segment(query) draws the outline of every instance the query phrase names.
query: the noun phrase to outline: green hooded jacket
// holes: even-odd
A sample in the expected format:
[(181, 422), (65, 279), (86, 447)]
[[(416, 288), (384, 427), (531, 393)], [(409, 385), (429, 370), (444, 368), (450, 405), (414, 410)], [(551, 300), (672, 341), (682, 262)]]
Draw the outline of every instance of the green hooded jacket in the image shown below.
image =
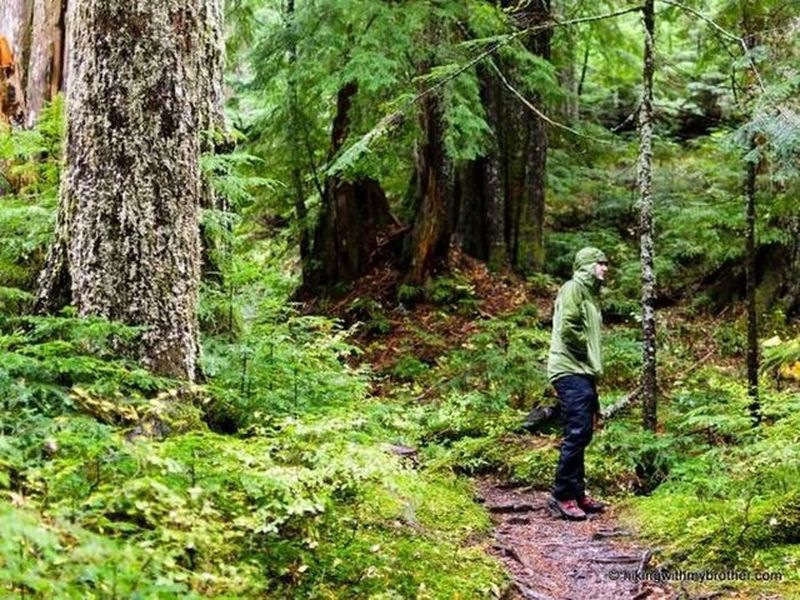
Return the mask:
[(602, 375), (602, 362), (600, 338), (602, 319), (601, 313), (597, 300), (602, 282), (595, 276), (595, 263), (608, 261), (605, 254), (596, 248), (587, 247), (580, 250), (575, 256), (573, 277), (562, 286), (555, 302), (551, 343), (547, 366), (548, 379), (552, 382), (561, 377), (572, 374), (584, 374), (597, 378)]

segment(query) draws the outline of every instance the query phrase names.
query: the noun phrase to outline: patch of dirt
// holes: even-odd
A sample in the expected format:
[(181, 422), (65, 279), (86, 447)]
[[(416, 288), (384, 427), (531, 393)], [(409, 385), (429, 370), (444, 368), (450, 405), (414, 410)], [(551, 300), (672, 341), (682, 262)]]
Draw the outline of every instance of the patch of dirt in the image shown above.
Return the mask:
[(494, 479), (477, 480), (477, 499), (491, 512), (495, 525), (490, 552), (501, 560), (511, 576), (513, 586), (505, 597), (510, 600), (623, 600), (675, 600), (681, 596), (665, 582), (632, 580), (624, 574), (646, 569), (652, 552), (638, 545), (631, 533), (618, 527), (613, 507), (584, 521), (568, 521), (552, 517), (545, 506), (549, 493), (522, 488), (511, 488)]
[[(469, 282), (476, 305), (469, 308), (419, 301), (408, 307), (397, 300), (397, 290), (401, 282), (399, 270), (390, 265), (378, 266), (355, 283), (347, 294), (331, 302), (322, 304), (318, 300), (307, 303), (304, 308), (308, 312), (320, 311), (325, 314), (338, 317), (348, 324), (370, 321), (370, 317), (361, 310), (353, 310), (354, 303), (361, 299), (370, 299), (379, 310), (381, 318), (385, 320), (382, 332), (365, 330), (354, 337), (364, 352), (356, 361), (368, 364), (378, 373), (388, 373), (402, 356), (412, 355), (418, 360), (432, 366), (438, 357), (449, 349), (459, 346), (470, 336), (479, 330), (480, 321), (508, 314), (527, 304), (536, 305), (539, 316), (550, 317), (555, 290), (537, 293), (525, 280), (512, 272), (492, 273), (484, 263), (465, 254), (455, 246), (448, 256), (446, 268), (441, 274), (459, 277)], [(381, 384), (377, 384), (373, 394), (382, 394)]]

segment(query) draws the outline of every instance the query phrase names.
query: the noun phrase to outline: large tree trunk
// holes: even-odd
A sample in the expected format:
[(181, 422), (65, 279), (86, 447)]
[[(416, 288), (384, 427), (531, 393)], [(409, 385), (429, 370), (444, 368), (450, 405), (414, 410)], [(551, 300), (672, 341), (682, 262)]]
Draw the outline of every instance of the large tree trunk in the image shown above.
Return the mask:
[(638, 162), (638, 181), (640, 193), (640, 238), (642, 271), (643, 351), (642, 394), (644, 427), (652, 431), (656, 431), (657, 421), (656, 336), (655, 311), (654, 307), (655, 291), (653, 228), (652, 168), (653, 105), (654, 43), (654, 0), (645, 0), (643, 11), (645, 31), (645, 42), (643, 72), (643, 89), (640, 113), (640, 148)]
[(488, 254), (487, 231), (485, 198), (486, 157), (479, 157), (472, 160), (467, 161), (458, 169), (454, 179), (453, 198), (453, 218), (454, 228), (452, 242), (458, 245), (462, 251), (471, 256), (480, 260), (487, 260)]
[[(538, 116), (526, 112), (524, 118), (526, 126), (524, 191), (519, 211), (518, 234), (514, 258), (514, 264), (518, 271), (525, 274), (541, 271), (544, 264), (544, 226), (547, 146), (547, 123)], [(546, 60), (550, 60), (552, 30), (548, 27), (526, 38), (526, 46), (528, 50)], [(543, 23), (550, 17), (550, 0), (543, 0), (532, 5), (521, 15), (522, 27), (528, 27)], [(534, 104), (541, 105), (542, 97), (536, 93), (532, 99)]]
[[(365, 177), (349, 183), (337, 174), (326, 178), (318, 223), (315, 229), (313, 243), (303, 276), (304, 280), (301, 293), (330, 292), (339, 284), (345, 284), (353, 281), (367, 272), (379, 247), (379, 235), (394, 223), (388, 203), (379, 182)], [(357, 82), (349, 82), (340, 89), (337, 96), (337, 110), (332, 129), (331, 159), (342, 147), (349, 133), (351, 105), (358, 90)]]
[(219, 13), (217, 0), (83, 0), (69, 5), (68, 126), (65, 171), (63, 175), (58, 230), (41, 283), (40, 308), (53, 308), (66, 298), (72, 300), (81, 315), (98, 315), (145, 328), (140, 347), (142, 362), (159, 374), (192, 379), (195, 375), (198, 345), (196, 312), (200, 272), (200, 248), (198, 215), (203, 193), (199, 165), (201, 130), (208, 118), (207, 102), (217, 84), (208, 65), (208, 53), (215, 50)]
[(460, 170), (455, 182), (454, 199), (455, 219), (454, 240), (466, 253), (487, 263), (492, 270), (502, 270), (508, 266), (508, 255), (506, 237), (506, 210), (504, 190), (502, 179), (502, 151), (501, 136), (503, 121), (501, 101), (502, 93), (498, 80), (486, 69), (479, 67), (477, 72), (481, 82), (481, 95), (488, 122), (494, 133), (492, 142), (487, 155), (467, 162)]

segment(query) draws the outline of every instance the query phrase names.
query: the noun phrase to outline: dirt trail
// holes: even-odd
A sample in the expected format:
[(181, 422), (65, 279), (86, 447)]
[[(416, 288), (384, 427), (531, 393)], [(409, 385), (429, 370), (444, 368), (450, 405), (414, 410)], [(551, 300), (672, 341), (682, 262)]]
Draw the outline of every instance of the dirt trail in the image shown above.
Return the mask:
[(512, 599), (537, 600), (625, 600), (672, 600), (680, 596), (665, 583), (626, 580), (621, 573), (646, 569), (651, 553), (636, 544), (630, 533), (618, 527), (613, 509), (582, 522), (572, 522), (553, 518), (546, 509), (547, 493), (523, 488), (510, 488), (495, 480), (485, 479), (477, 483), (478, 499), (492, 513), (495, 526), (491, 552), (504, 563), (513, 580)]

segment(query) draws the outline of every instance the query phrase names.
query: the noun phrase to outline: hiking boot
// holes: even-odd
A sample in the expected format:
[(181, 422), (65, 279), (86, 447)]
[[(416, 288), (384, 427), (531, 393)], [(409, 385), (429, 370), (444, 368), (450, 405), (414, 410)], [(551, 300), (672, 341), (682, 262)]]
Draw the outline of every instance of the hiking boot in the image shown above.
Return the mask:
[(568, 500), (560, 501), (553, 497), (550, 497), (548, 501), (548, 509), (553, 516), (569, 520), (586, 520), (586, 513), (580, 508), (575, 500)]
[(606, 508), (606, 504), (598, 501), (589, 496), (585, 496), (577, 501), (577, 505), (586, 513), (597, 513), (604, 512)]

